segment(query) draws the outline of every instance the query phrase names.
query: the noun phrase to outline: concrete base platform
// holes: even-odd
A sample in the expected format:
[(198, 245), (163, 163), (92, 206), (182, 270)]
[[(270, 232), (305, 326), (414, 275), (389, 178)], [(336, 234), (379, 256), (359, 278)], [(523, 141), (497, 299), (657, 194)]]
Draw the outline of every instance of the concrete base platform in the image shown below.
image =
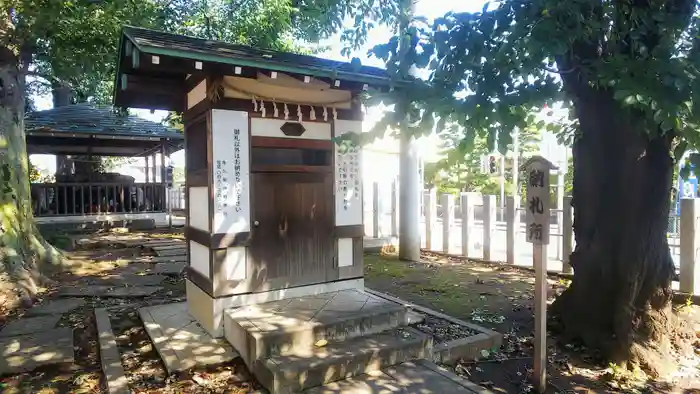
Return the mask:
[(259, 382), (273, 394), (283, 394), (296, 393), (305, 389), (379, 370), (407, 361), (430, 357), (432, 350), (432, 337), (411, 328), (399, 328), (368, 336), (335, 343), (322, 347), (313, 347), (308, 351), (285, 356), (277, 356), (257, 361), (253, 371)]
[(252, 369), (255, 360), (278, 355), (298, 354), (310, 350), (319, 340), (331, 343), (361, 336), (374, 334), (403, 325), (406, 321), (406, 308), (391, 301), (356, 290), (344, 290), (260, 304), (227, 310), (224, 317), (224, 331), (226, 339), (240, 352), (246, 365)]
[(198, 366), (212, 365), (227, 362), (236, 358), (238, 354), (225, 339), (212, 338), (187, 312), (187, 306), (185, 302), (141, 308), (139, 313), (148, 334), (151, 339), (165, 366), (168, 374), (189, 369)]
[(351, 279), (333, 282), (266, 291), (257, 293), (251, 293), (214, 298), (191, 281), (186, 279), (186, 288), (188, 311), (202, 326), (209, 334), (215, 337), (223, 337), (223, 318), (225, 309), (281, 300), (321, 294), (337, 291), (352, 289), (362, 290), (364, 286), (364, 279)]
[(331, 383), (327, 385), (307, 390), (303, 393), (310, 394), (413, 394), (417, 393), (426, 394), (491, 394), (492, 392), (464, 379), (425, 360), (404, 363), (378, 371), (362, 375), (349, 379)]
[(243, 360), (261, 384), (273, 394), (297, 393), (305, 389), (379, 370), (402, 362), (431, 357), (433, 341), (431, 336), (408, 327), (407, 307), (394, 302), (356, 289), (348, 289), (253, 305), (227, 310), (224, 317), (224, 333), (229, 342), (240, 352)]

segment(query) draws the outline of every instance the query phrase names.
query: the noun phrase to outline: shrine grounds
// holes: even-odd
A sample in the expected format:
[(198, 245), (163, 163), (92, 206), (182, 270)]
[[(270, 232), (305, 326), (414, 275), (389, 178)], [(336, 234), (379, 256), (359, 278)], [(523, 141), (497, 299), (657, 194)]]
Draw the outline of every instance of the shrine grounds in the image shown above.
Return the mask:
[[(529, 380), (532, 365), (533, 309), (534, 274), (530, 269), (497, 263), (480, 262), (433, 253), (423, 253), (421, 262), (408, 263), (399, 261), (393, 252), (365, 255), (365, 285), (369, 288), (499, 332), (503, 335), (503, 346), (483, 352), (479, 360), (461, 360), (450, 368), (459, 375), (496, 393), (533, 393)], [(168, 375), (145, 329), (138, 312), (140, 307), (183, 301), (185, 297), (184, 278), (179, 274), (168, 274), (158, 284), (158, 291), (143, 297), (115, 297), (85, 296), (83, 304), (59, 317), (57, 326), (74, 328), (75, 359), (72, 363), (42, 367), (34, 371), (0, 376), (0, 393), (24, 393), (106, 393), (101, 365), (94, 309), (106, 307), (129, 388), (135, 393), (254, 393), (261, 389), (239, 358), (223, 364)], [(143, 276), (143, 282), (151, 282), (153, 275), (141, 270), (143, 263), (123, 263), (154, 254), (144, 243), (154, 239), (183, 239), (182, 234), (153, 231), (118, 235), (125, 242), (110, 242), (110, 233), (74, 236), (60, 234), (51, 236), (53, 242), (66, 250), (67, 268), (50, 275), (56, 284), (43, 290), (38, 305), (54, 300), (63, 289), (85, 287), (107, 277), (115, 288), (139, 288), (132, 278)], [(700, 371), (697, 360), (686, 360), (681, 370), (665, 381), (651, 381), (639, 376), (624, 375), (616, 366), (603, 364), (595, 355), (576, 343), (557, 343), (553, 334), (548, 340), (548, 393), (643, 393), (700, 393)], [(0, 301), (0, 328), (26, 317), (27, 309), (17, 304), (12, 292), (0, 281), (0, 291), (5, 290)], [(700, 308), (689, 303), (675, 306), (700, 331)], [(568, 286), (569, 280), (563, 276), (548, 276), (550, 301)], [(697, 341), (696, 354), (700, 352)]]

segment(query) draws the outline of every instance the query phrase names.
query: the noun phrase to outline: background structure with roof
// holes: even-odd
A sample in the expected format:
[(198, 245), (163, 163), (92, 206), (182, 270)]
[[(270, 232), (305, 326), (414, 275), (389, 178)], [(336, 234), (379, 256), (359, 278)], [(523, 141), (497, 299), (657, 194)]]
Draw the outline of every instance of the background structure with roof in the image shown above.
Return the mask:
[[(111, 106), (81, 103), (27, 114), (25, 121), (27, 148), (29, 154), (49, 154), (74, 157), (78, 156), (82, 160), (95, 160), (110, 156), (146, 158), (146, 182), (136, 183), (132, 177), (114, 173), (100, 173), (80, 174), (76, 171), (69, 171), (56, 177), (57, 182), (32, 184), (32, 207), (39, 223), (88, 222), (107, 220), (126, 220), (147, 218), (165, 222), (166, 206), (165, 160), (170, 154), (184, 147), (184, 135), (173, 128), (132, 115)], [(160, 166), (156, 162), (156, 154), (161, 160)]]

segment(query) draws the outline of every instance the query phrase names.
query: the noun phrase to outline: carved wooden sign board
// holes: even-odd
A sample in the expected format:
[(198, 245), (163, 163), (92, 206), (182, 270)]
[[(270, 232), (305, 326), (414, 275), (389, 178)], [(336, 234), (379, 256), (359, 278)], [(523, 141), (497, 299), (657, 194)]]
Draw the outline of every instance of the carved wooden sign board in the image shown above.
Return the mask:
[(527, 182), (525, 207), (526, 211), (526, 238), (527, 242), (537, 245), (549, 245), (550, 216), (550, 171), (557, 168), (546, 159), (540, 156), (532, 156), (523, 166), (526, 172), (526, 184)]

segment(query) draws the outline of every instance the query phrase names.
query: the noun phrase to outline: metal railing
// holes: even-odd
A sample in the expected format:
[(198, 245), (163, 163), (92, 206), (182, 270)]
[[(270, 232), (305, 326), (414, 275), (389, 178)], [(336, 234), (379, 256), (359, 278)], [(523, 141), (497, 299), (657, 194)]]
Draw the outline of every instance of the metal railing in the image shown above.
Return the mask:
[(81, 215), (115, 213), (142, 213), (165, 212), (167, 208), (166, 203), (166, 186), (160, 183), (36, 183), (31, 185), (32, 207), (34, 215), (38, 217), (47, 216)]

